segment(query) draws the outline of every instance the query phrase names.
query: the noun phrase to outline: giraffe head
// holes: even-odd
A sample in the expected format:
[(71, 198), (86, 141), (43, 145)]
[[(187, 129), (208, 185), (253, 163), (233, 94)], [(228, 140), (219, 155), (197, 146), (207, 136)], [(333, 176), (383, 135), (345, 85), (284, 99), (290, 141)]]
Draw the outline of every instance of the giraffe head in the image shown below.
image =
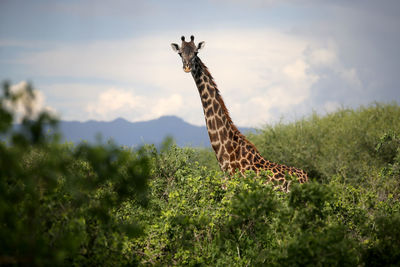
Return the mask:
[(194, 67), (194, 59), (196, 58), (198, 51), (204, 47), (205, 43), (201, 42), (196, 46), (194, 42), (194, 37), (192, 34), (190, 42), (186, 42), (184, 36), (181, 37), (182, 42), (181, 47), (178, 44), (174, 43), (171, 44), (173, 50), (179, 54), (182, 59), (183, 65), (183, 69), (186, 73), (191, 72)]

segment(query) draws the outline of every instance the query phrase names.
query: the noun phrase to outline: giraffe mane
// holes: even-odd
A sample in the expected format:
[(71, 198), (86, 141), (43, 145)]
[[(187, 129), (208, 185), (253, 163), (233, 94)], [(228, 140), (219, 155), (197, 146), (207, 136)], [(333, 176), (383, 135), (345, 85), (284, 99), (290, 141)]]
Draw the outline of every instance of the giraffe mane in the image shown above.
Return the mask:
[(217, 100), (220, 104), (224, 113), (225, 113), (226, 117), (234, 132), (236, 132), (239, 136), (241, 138), (257, 152), (258, 152), (258, 150), (253, 143), (248, 140), (238, 129), (236, 125), (233, 122), (231, 118), (228, 110), (224, 102), (217, 85), (207, 67), (201, 60), (198, 56), (197, 58), (203, 71), (208, 77), (210, 81), (210, 83), (214, 86), (216, 93), (216, 98)]

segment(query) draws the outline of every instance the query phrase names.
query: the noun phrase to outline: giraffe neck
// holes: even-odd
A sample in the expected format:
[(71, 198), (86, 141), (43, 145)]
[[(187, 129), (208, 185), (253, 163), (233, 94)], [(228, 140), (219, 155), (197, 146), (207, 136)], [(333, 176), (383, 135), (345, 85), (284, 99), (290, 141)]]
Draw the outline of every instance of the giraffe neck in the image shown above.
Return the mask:
[(278, 182), (283, 189), (287, 191), (292, 181), (285, 178), (287, 174), (296, 176), (298, 181), (301, 183), (307, 182), (308, 178), (307, 173), (300, 169), (271, 162), (263, 158), (255, 146), (242, 135), (230, 118), (228, 111), (217, 87), (217, 86), (207, 68), (198, 57), (195, 57), (194, 67), (192, 70), (192, 75), (196, 83), (200, 96), (203, 108), (207, 128), (211, 143), (222, 171), (228, 171), (231, 175), (238, 169), (242, 174), (247, 170), (254, 170), (257, 174), (262, 170), (267, 170), (271, 172), (268, 176), (269, 181)]
[[(250, 169), (253, 164), (254, 157), (262, 158), (255, 146), (244, 137), (233, 123), (228, 111), (217, 87), (217, 86), (207, 68), (197, 56), (195, 59), (195, 66), (192, 72), (192, 75), (196, 83), (200, 96), (203, 108), (207, 128), (211, 144), (215, 153), (220, 166), (223, 171), (228, 171), (232, 174), (237, 168), (242, 172), (245, 168)], [(250, 151), (251, 156), (248, 155)]]

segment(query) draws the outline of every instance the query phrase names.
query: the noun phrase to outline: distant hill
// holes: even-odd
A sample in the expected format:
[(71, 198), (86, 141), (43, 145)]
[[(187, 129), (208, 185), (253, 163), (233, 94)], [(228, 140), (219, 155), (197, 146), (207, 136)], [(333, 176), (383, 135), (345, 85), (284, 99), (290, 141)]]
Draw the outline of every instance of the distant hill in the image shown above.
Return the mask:
[[(205, 126), (196, 126), (188, 123), (176, 116), (164, 116), (154, 120), (139, 122), (130, 122), (121, 118), (108, 122), (91, 120), (86, 122), (70, 121), (60, 121), (59, 127), (65, 141), (78, 142), (84, 140), (90, 142), (96, 142), (96, 136), (101, 135), (103, 142), (111, 139), (116, 143), (120, 145), (133, 146), (147, 144), (160, 144), (166, 136), (172, 136), (179, 146), (202, 146), (206, 147), (210, 145), (208, 134)], [(255, 130), (251, 128), (239, 128), (244, 133)]]

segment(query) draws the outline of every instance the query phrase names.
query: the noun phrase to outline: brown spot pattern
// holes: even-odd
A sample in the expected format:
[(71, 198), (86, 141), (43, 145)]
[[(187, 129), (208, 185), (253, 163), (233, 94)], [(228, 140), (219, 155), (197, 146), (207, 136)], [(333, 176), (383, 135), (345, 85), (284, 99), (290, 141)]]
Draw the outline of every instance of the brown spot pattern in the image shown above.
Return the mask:
[(258, 175), (263, 170), (272, 172), (265, 177), (267, 182), (274, 182), (280, 186), (284, 191), (288, 191), (291, 181), (286, 179), (287, 175), (295, 176), (300, 184), (308, 181), (307, 173), (302, 170), (271, 162), (263, 158), (257, 150), (257, 148), (241, 134), (233, 123), (224, 102), (214, 81), (206, 66), (196, 56), (195, 61), (195, 73), (193, 74), (200, 94), (206, 119), (209, 136), (220, 166), (223, 171), (228, 171), (231, 175), (238, 171), (243, 174), (245, 170), (254, 170)]

